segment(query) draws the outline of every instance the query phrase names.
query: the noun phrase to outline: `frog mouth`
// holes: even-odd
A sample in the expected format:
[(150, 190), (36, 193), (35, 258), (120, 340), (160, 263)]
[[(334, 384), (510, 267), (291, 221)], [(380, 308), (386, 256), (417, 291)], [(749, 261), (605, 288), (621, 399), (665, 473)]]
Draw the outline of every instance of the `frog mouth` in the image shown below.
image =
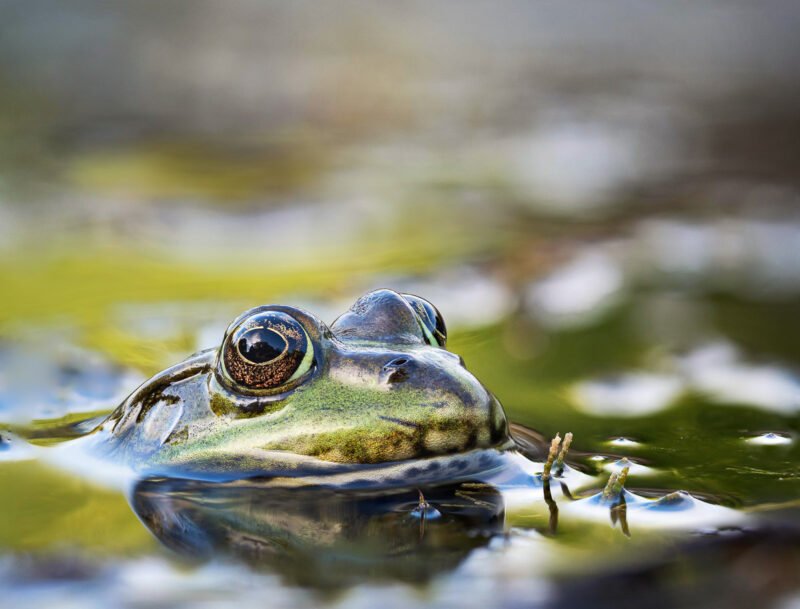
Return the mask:
[(254, 450), (246, 455), (232, 455), (230, 459), (194, 460), (158, 467), (144, 473), (144, 478), (152, 476), (220, 482), (245, 482), (258, 480), (259, 484), (283, 488), (316, 487), (347, 489), (369, 489), (414, 488), (427, 485), (468, 480), (484, 481), (489, 479), (499, 471), (507, 467), (509, 455), (513, 454), (513, 441), (494, 448), (475, 449), (465, 452), (421, 458), (370, 464), (329, 462), (315, 457), (274, 450)]
[(421, 424), (411, 421), (396, 417), (384, 415), (378, 415), (377, 419), (378, 418), (387, 422), (415, 429), (423, 428)]

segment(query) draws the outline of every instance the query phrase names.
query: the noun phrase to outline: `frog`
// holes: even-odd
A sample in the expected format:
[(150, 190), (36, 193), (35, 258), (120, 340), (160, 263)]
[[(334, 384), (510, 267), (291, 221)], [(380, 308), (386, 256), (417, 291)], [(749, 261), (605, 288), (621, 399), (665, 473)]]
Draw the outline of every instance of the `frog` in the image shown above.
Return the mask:
[[(498, 398), (468, 370), (463, 358), (447, 349), (447, 328), (441, 312), (429, 301), (416, 295), (383, 288), (366, 293), (330, 325), (301, 308), (277, 304), (256, 306), (237, 316), (226, 329), (218, 347), (200, 351), (146, 380), (103, 420), (79, 422), (78, 436), (52, 447), (27, 445), (15, 438), (3, 438), (6, 454), (31, 449), (20, 458), (36, 458), (123, 490), (137, 513), (159, 538), (180, 522), (178, 532), (193, 524), (200, 544), (217, 544), (220, 539), (259, 538), (268, 546), (274, 539), (303, 538), (308, 527), (297, 515), (300, 504), (325, 511), (333, 495), (346, 502), (348, 513), (365, 516), (406, 511), (403, 522), (424, 531), (427, 521), (451, 521), (455, 497), (472, 497), (478, 505), (491, 506), (484, 520), (495, 523), (520, 510), (548, 510), (550, 531), (554, 533), (560, 510), (581, 519), (613, 519), (628, 534), (628, 519), (633, 514), (637, 523), (686, 526), (685, 512), (697, 514), (690, 522), (738, 522), (739, 514), (725, 507), (706, 504), (686, 493), (670, 493), (658, 499), (636, 495), (625, 488), (630, 462), (613, 474), (602, 491), (583, 496), (583, 491), (595, 489), (599, 479), (577, 463), (565, 460), (573, 434), (550, 441), (536, 431), (510, 422)], [(286, 501), (286, 517), (279, 516), (272, 500), (294, 497), (298, 505)], [(264, 518), (253, 520), (257, 506), (266, 506)], [(343, 520), (335, 528), (348, 531)]]
[(485, 477), (507, 466), (515, 451), (506, 414), (498, 399), (468, 370), (462, 357), (447, 350), (447, 326), (441, 313), (431, 302), (419, 296), (383, 288), (366, 293), (330, 325), (303, 309), (286, 305), (262, 305), (247, 310), (230, 323), (218, 347), (201, 351), (145, 381), (84, 439), (95, 454), (129, 466), (142, 475), (161, 475), (221, 481), (256, 477), (285, 486), (387, 487)]

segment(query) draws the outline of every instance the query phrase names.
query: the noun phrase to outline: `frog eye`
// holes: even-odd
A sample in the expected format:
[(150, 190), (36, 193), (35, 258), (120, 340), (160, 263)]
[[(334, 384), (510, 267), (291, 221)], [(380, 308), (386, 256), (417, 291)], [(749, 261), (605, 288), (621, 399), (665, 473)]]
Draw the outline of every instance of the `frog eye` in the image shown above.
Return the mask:
[(225, 375), (236, 384), (255, 390), (262, 390), (282, 388), (303, 377), (312, 367), (314, 360), (314, 352), (313, 345), (302, 325), (288, 314), (278, 311), (266, 311), (247, 317), (228, 336), (223, 346), (222, 367)]
[(409, 303), (416, 314), (419, 322), (427, 340), (432, 346), (445, 347), (447, 338), (447, 331), (443, 317), (436, 307), (427, 300), (411, 294), (402, 294), (403, 298)]

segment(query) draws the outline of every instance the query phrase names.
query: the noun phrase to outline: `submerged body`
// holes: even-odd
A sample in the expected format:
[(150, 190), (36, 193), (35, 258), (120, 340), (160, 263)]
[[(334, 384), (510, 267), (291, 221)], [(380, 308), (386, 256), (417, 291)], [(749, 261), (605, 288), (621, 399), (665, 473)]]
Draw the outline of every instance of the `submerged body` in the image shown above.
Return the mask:
[(324, 482), (361, 485), (430, 483), (468, 476), (499, 467), (512, 443), (502, 405), (465, 367), (460, 357), (446, 350), (446, 328), (437, 309), (419, 297), (381, 289), (364, 295), (330, 327), (309, 313), (288, 306), (261, 306), (243, 313), (229, 327), (219, 348), (201, 352), (153, 377), (128, 397), (87, 439), (94, 450), (145, 474), (166, 474), (215, 479), (232, 479), (255, 476), (280, 479), (289, 484)]

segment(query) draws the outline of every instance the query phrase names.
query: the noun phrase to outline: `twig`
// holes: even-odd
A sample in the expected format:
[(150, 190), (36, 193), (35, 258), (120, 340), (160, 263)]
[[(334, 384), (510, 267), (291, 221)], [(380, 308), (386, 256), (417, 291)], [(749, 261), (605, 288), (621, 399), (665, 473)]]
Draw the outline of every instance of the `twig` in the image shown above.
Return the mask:
[(566, 433), (555, 463), (555, 476), (562, 476), (564, 469), (564, 460), (569, 450), (573, 437), (572, 432)]
[(605, 502), (618, 498), (623, 490), (630, 469), (630, 465), (625, 465), (620, 472), (613, 472), (610, 476), (606, 486), (604, 489), (601, 498)]
[(542, 480), (547, 482), (550, 478), (552, 465), (558, 453), (561, 440), (559, 433), (557, 433), (555, 437), (552, 439), (548, 455), (542, 474)]

